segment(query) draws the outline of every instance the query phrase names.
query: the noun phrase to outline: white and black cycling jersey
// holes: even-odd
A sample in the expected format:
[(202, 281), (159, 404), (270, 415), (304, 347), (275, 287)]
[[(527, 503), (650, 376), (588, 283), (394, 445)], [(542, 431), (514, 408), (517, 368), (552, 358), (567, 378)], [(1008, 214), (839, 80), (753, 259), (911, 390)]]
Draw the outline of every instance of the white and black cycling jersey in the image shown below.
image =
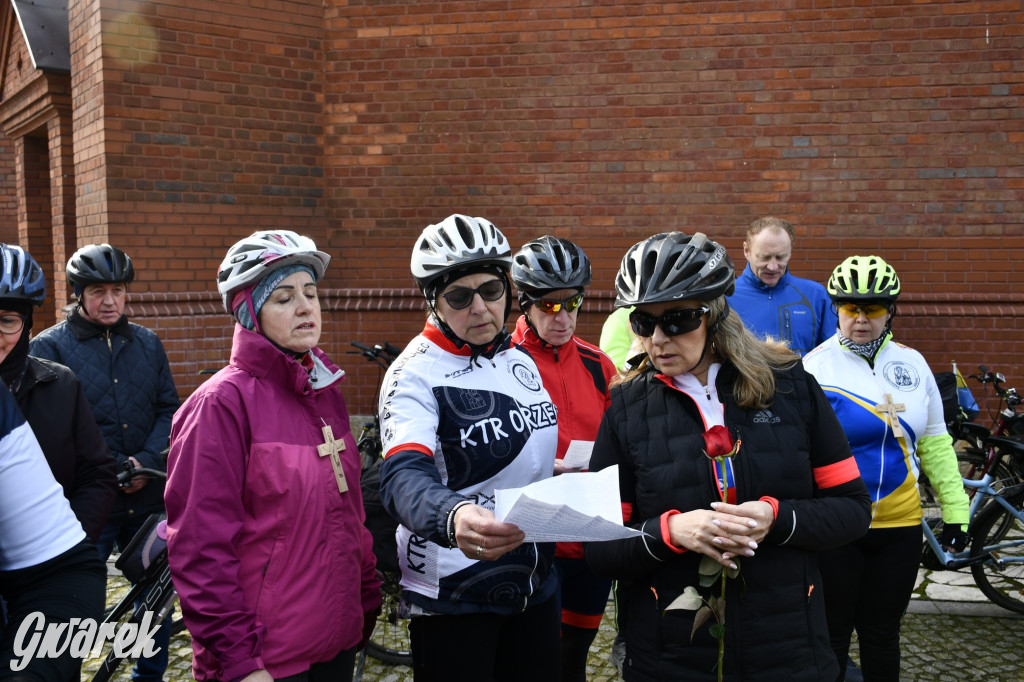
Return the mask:
[(382, 385), (379, 412), (385, 460), (381, 469), (381, 495), (390, 513), (401, 522), (397, 534), (398, 556), (406, 598), (427, 613), (503, 612), (514, 613), (553, 594), (552, 546), (527, 543), (496, 561), (475, 562), (447, 545), (446, 526), (448, 512), (463, 499), (493, 510), (495, 489), (521, 487), (552, 476), (557, 444), (557, 414), (531, 357), (513, 346), (471, 361), (469, 348), (458, 349), (429, 321), (423, 333), (416, 337), (391, 366)]
[(66, 552), (85, 539), (85, 533), (53, 475), (32, 431), (8, 390), (4, 386), (0, 391), (0, 571), (8, 571), (38, 565)]

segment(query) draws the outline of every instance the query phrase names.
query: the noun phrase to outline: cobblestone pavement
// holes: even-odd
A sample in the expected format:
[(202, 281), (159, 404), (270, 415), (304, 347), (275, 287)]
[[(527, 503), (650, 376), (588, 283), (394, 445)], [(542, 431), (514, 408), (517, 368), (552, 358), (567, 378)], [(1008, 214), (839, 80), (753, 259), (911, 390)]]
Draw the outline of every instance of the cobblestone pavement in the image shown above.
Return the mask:
[[(905, 682), (1024, 682), (1024, 617), (1004, 610), (989, 603), (974, 584), (969, 572), (931, 572), (922, 570), (911, 606), (903, 622), (901, 679)], [(614, 632), (612, 625), (613, 610), (610, 604), (598, 636), (592, 648), (588, 666), (588, 682), (610, 682), (621, 680), (609, 659)], [(172, 639), (167, 682), (181, 682), (191, 679), (191, 642), (186, 632)], [(386, 665), (368, 657), (363, 676), (364, 682), (412, 682), (412, 672), (408, 667)], [(112, 604), (127, 588), (123, 579), (114, 577), (108, 582), (108, 598)], [(86, 661), (82, 678), (87, 681), (99, 662), (99, 657)], [(114, 680), (130, 682), (130, 666), (126, 664)], [(855, 644), (851, 653), (857, 659)]]

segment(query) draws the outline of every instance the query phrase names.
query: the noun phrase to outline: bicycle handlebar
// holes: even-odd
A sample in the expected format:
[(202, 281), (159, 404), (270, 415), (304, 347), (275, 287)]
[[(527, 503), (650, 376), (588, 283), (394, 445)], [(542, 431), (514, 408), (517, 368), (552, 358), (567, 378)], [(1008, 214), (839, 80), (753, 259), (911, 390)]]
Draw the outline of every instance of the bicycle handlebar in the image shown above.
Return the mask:
[(1005, 376), (999, 372), (994, 372), (984, 365), (979, 365), (980, 374), (974, 374), (969, 376), (985, 385), (992, 384), (997, 397), (1006, 402), (1006, 407), (1015, 412), (1017, 406), (1024, 403), (1024, 397), (1018, 394), (1015, 388), (1011, 387), (1007, 388), (1002, 387), (1006, 381)]
[(139, 476), (145, 476), (152, 478), (167, 479), (167, 473), (159, 470), (146, 467), (135, 467), (129, 460), (123, 465), (121, 470), (117, 474), (117, 482), (120, 487), (125, 487), (129, 486), (132, 479)]
[[(1016, 392), (1015, 388), (1001, 388), (1006, 381), (1005, 377), (1002, 373), (989, 370), (985, 365), (979, 365), (979, 370), (983, 373), (979, 375), (975, 374), (969, 376), (983, 384), (992, 384), (997, 395), (1005, 399), (1009, 395), (1016, 397)], [(1021, 402), (1018, 398), (1016, 402)]]
[(983, 384), (993, 383), (998, 393), (1000, 384), (1005, 383), (1005, 376), (1001, 373), (991, 371), (984, 365), (979, 365), (979, 370), (983, 373), (979, 375), (970, 375), (970, 377), (975, 379)]
[(350, 341), (350, 345), (358, 349), (357, 351), (348, 351), (351, 353), (357, 353), (362, 355), (368, 360), (381, 365), (385, 368), (392, 363), (402, 350), (385, 341), (382, 346), (379, 344), (372, 347), (357, 341)]

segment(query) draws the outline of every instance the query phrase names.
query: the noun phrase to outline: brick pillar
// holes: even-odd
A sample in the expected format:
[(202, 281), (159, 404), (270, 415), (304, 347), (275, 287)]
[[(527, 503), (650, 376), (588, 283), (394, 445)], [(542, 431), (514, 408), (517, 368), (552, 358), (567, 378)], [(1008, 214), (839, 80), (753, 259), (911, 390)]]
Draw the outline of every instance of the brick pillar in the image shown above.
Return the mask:
[(72, 253), (76, 250), (76, 218), (75, 177), (71, 118), (70, 111), (62, 111), (48, 121), (49, 157), (52, 227), (50, 236), (49, 268), (44, 266), (45, 271), (54, 275), (47, 282), (53, 287), (47, 302), (52, 305), (56, 319), (61, 317), (59, 311), (69, 302), (69, 290), (66, 283), (65, 266)]

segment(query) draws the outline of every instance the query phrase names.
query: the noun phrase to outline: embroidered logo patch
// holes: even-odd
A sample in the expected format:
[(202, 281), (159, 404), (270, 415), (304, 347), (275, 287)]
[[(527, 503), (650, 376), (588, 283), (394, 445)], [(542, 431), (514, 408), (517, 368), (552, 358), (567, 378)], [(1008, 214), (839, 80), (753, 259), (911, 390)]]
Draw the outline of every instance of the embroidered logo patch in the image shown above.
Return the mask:
[(537, 376), (529, 367), (522, 363), (516, 362), (511, 365), (509, 369), (518, 382), (527, 389), (533, 392), (539, 392), (541, 389), (541, 384)]
[(914, 391), (921, 384), (921, 378), (917, 369), (911, 365), (901, 361), (894, 361), (886, 364), (882, 370), (882, 375), (889, 384), (899, 391), (908, 392)]

